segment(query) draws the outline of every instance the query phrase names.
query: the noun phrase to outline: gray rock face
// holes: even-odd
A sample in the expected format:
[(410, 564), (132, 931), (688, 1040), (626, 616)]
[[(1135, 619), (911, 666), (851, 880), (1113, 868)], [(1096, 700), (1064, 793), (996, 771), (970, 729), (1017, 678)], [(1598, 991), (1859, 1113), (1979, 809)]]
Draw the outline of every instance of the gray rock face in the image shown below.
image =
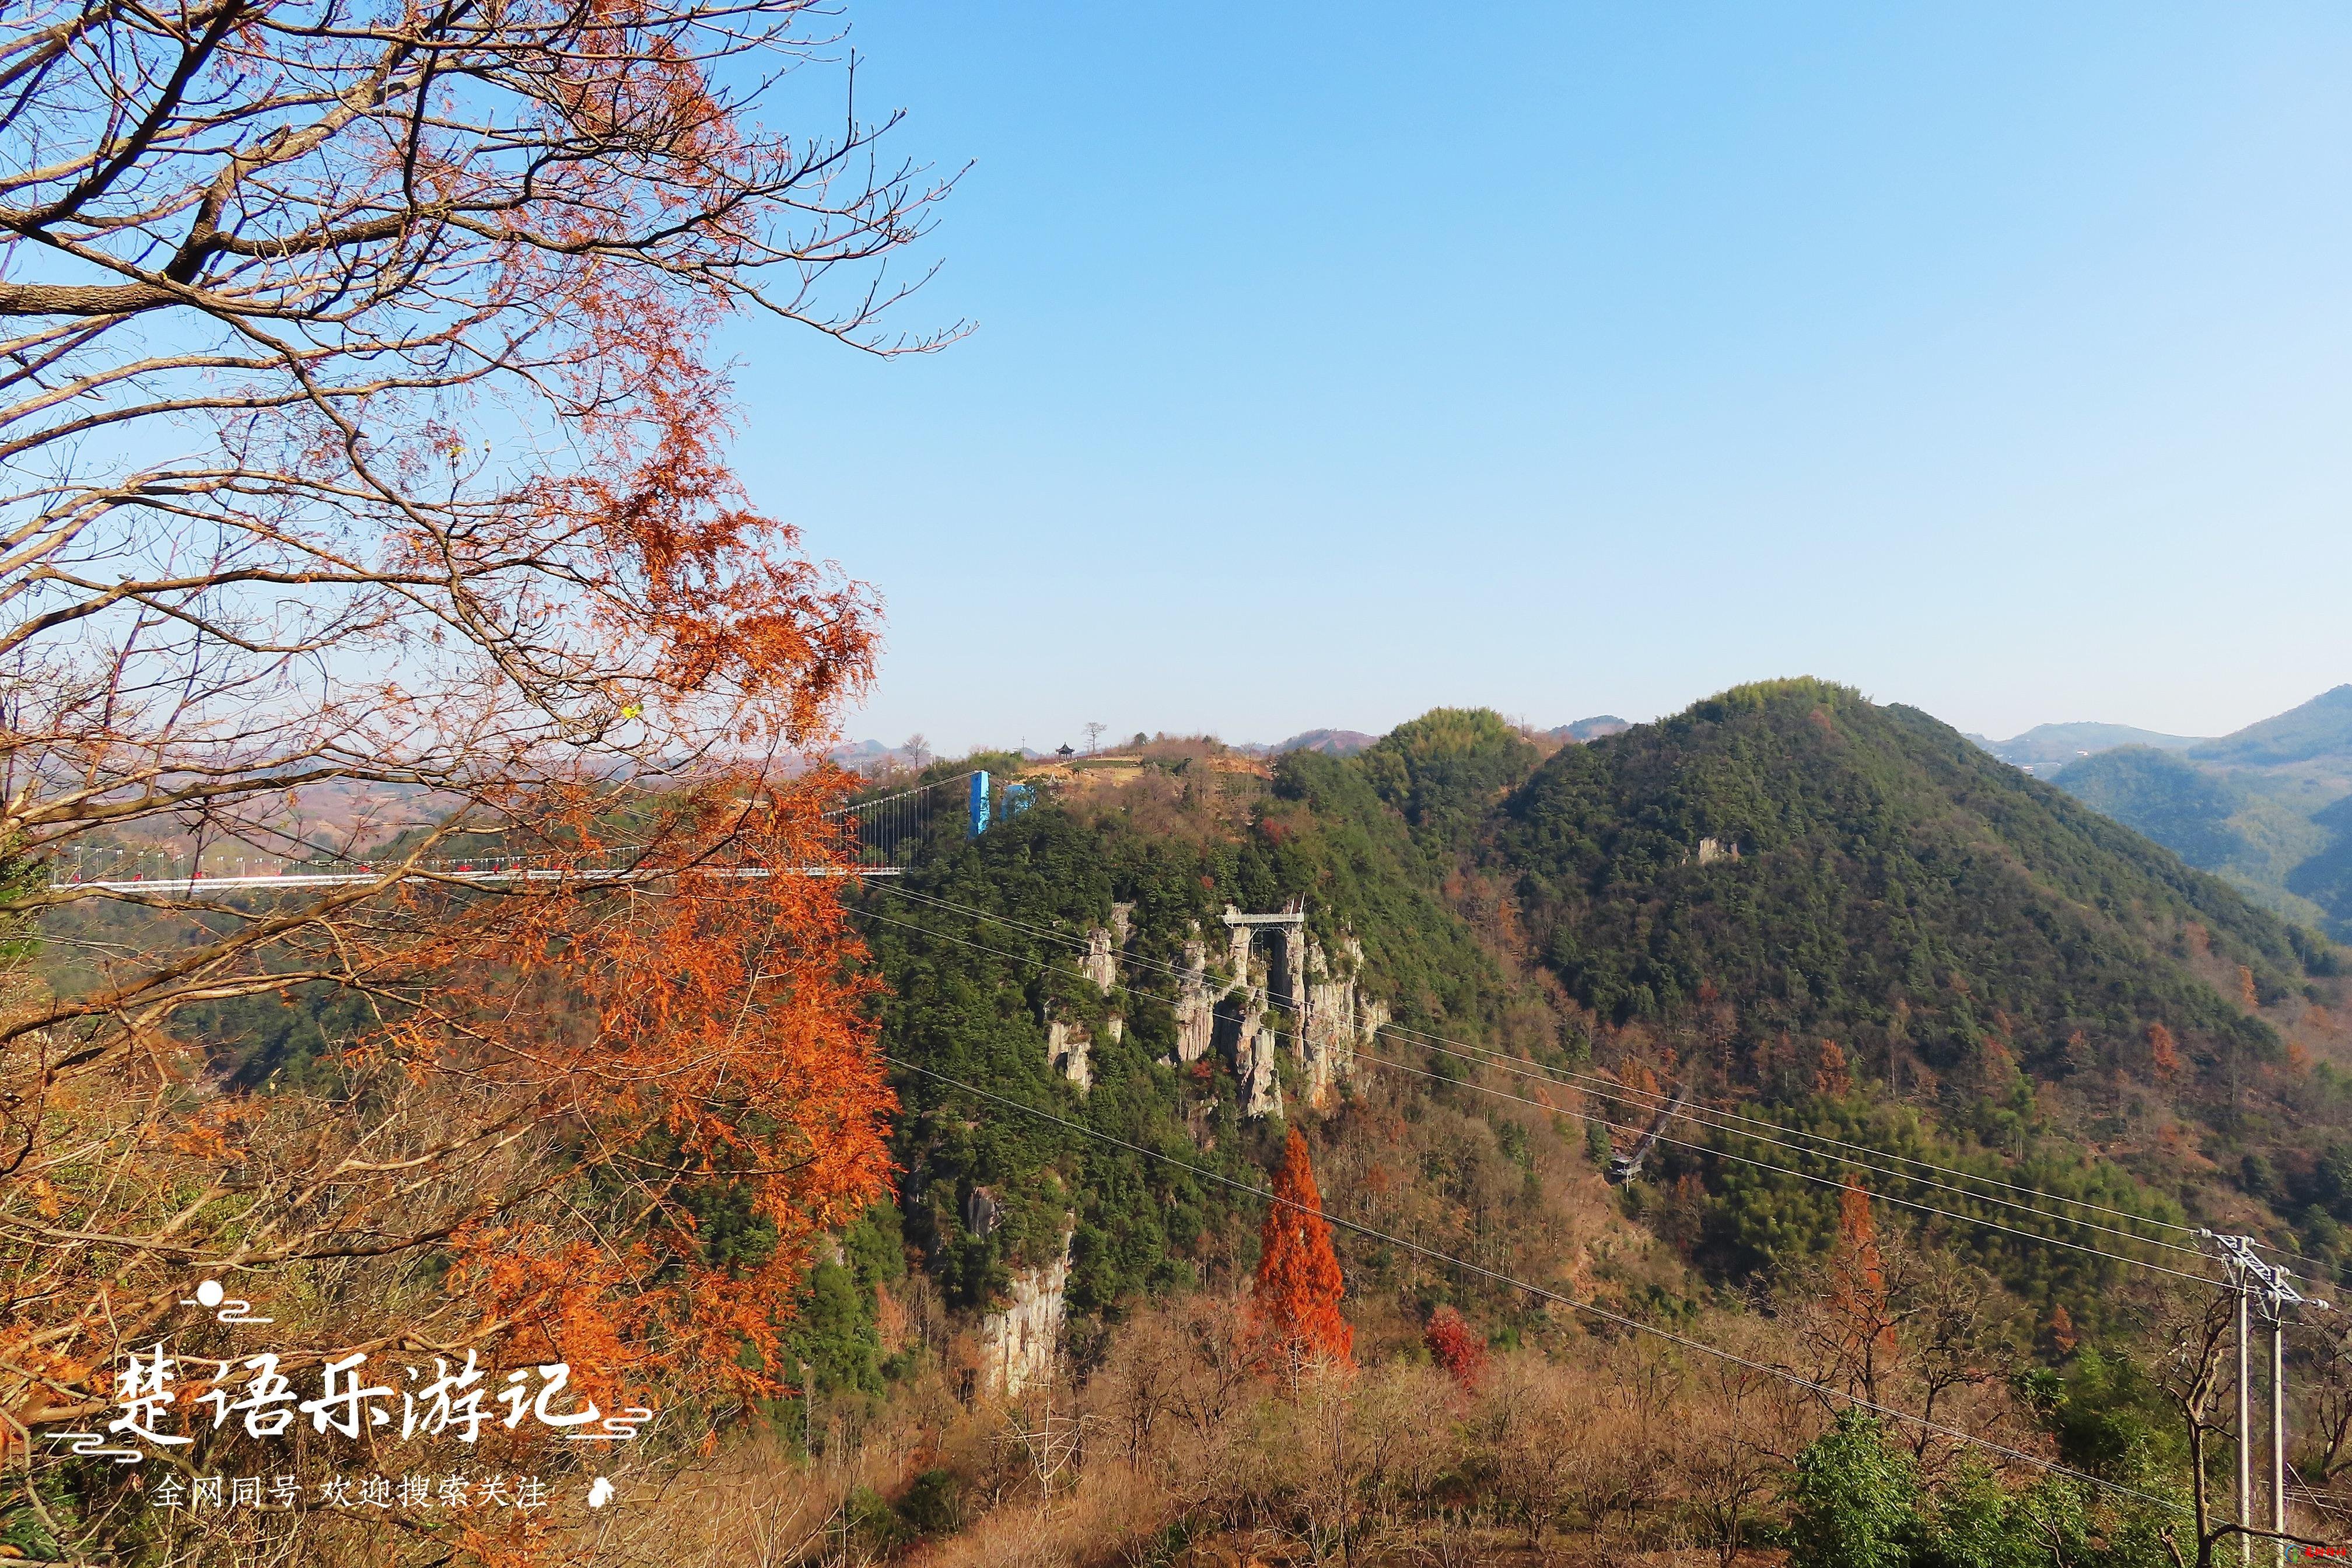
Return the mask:
[(1275, 1059), (1280, 1036), (1264, 1025), (1268, 995), (1263, 984), (1237, 985), (1217, 1003), (1215, 1011), (1217, 1047), (1227, 1061), (1240, 1085), (1243, 1114), (1252, 1119), (1283, 1113), (1283, 1096)]
[(990, 1189), (983, 1187), (974, 1187), (967, 1196), (962, 1207), (962, 1215), (967, 1230), (975, 1237), (985, 1237), (995, 1230), (1000, 1220), (999, 1208)]
[[(1210, 973), (1207, 942), (1197, 928), (1184, 944), (1174, 1006), (1176, 1037), (1171, 1058), (1176, 1065), (1196, 1064), (1214, 1051), (1226, 1060), (1240, 1084), (1243, 1113), (1251, 1118), (1282, 1114), (1285, 1103), (1277, 1054), (1286, 1048), (1302, 1072), (1309, 1104), (1324, 1108), (1356, 1070), (1358, 1051), (1388, 1019), (1388, 1009), (1363, 995), (1359, 977), (1364, 957), (1360, 943), (1348, 936), (1341, 963), (1336, 966), (1306, 930), (1304, 905), (1297, 900), (1286, 910), (1259, 915), (1226, 908), (1227, 945), (1221, 973)], [(1088, 981), (1108, 994), (1118, 986), (1119, 955), (1133, 934), (1132, 903), (1117, 903), (1108, 927), (1091, 930), (1080, 970)], [(1047, 1019), (1047, 1047), (1050, 1063), (1084, 1091), (1091, 1089), (1093, 1037), (1083, 1024)], [(1123, 1037), (1124, 1018), (1112, 1016), (1106, 1029), (1113, 1042)]]
[(1070, 1260), (1070, 1237), (1066, 1233), (1056, 1262), (1014, 1274), (1006, 1305), (983, 1316), (981, 1328), (981, 1375), (991, 1386), (1009, 1397), (1050, 1382), (1066, 1316), (1066, 1297)]
[(1214, 1044), (1215, 1007), (1222, 993), (1206, 977), (1204, 944), (1197, 940), (1185, 943), (1182, 973), (1174, 1010), (1177, 1028), (1176, 1060), (1181, 1064), (1191, 1064), (1206, 1057)]
[(1083, 974), (1098, 989), (1108, 994), (1118, 983), (1118, 973), (1113, 944), (1113, 931), (1105, 928), (1096, 928), (1088, 933), (1088, 950), (1080, 965)]
[(1282, 1113), (1283, 1089), (1276, 1067), (1277, 1050), (1288, 1048), (1302, 1069), (1310, 1104), (1328, 1106), (1338, 1084), (1353, 1075), (1359, 1047), (1371, 1039), (1389, 1016), (1386, 1008), (1363, 996), (1359, 980), (1364, 952), (1351, 934), (1345, 942), (1344, 973), (1336, 968), (1306, 929), (1303, 905), (1295, 901), (1288, 910), (1251, 915), (1227, 905), (1229, 980), (1212, 980), (1206, 971), (1204, 942), (1188, 942), (1177, 1004), (1177, 1061), (1190, 1063), (1214, 1048), (1226, 1058), (1241, 1083), (1244, 1114), (1254, 1117)]
[(1090, 1052), (1092, 1042), (1090, 1032), (1083, 1026), (1055, 1019), (1048, 1024), (1048, 1061), (1085, 1093), (1091, 1089)]
[(1336, 1083), (1354, 1074), (1360, 1026), (1357, 990), (1352, 981), (1316, 981), (1308, 985), (1304, 1027), (1300, 1034), (1300, 1052), (1308, 1084), (1307, 1098), (1312, 1105), (1327, 1104)]
[[(1118, 954), (1130, 935), (1133, 903), (1114, 903), (1110, 928), (1095, 928), (1088, 932), (1087, 950), (1078, 965), (1085, 978), (1108, 995), (1118, 985)], [(1091, 1033), (1085, 1025), (1048, 1018), (1046, 1022), (1049, 1062), (1084, 1092), (1091, 1090)], [(1107, 1033), (1114, 1043), (1123, 1037), (1124, 1018), (1115, 1015), (1107, 1019)]]
[(1359, 1047), (1370, 1043), (1391, 1016), (1386, 1005), (1365, 995), (1359, 981), (1364, 955), (1360, 943), (1350, 934), (1345, 940), (1346, 973), (1338, 974), (1318, 944), (1307, 938), (1303, 967), (1307, 976), (1299, 1016), (1298, 1047), (1308, 1087), (1308, 1102), (1319, 1108), (1328, 1104), (1338, 1084), (1354, 1076)]

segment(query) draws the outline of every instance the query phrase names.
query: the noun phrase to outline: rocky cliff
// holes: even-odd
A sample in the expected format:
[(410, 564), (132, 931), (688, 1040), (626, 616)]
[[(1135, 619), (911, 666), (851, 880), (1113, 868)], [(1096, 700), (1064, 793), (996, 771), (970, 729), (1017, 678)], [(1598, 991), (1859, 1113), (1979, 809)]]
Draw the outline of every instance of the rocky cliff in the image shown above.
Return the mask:
[[(1213, 972), (1208, 962), (1208, 944), (1196, 926), (1185, 944), (1174, 1009), (1177, 1029), (1172, 1062), (1191, 1065), (1216, 1051), (1235, 1074), (1244, 1115), (1253, 1118), (1281, 1114), (1284, 1109), (1283, 1054), (1286, 1050), (1308, 1104), (1328, 1107), (1339, 1084), (1354, 1074), (1358, 1047), (1370, 1041), (1390, 1016), (1387, 1006), (1363, 994), (1360, 983), (1364, 951), (1351, 933), (1336, 962), (1307, 931), (1303, 903), (1269, 913), (1247, 913), (1228, 904), (1223, 918), (1228, 935), (1222, 964)], [(1108, 994), (1120, 984), (1120, 960), (1132, 940), (1131, 904), (1114, 907), (1112, 927), (1091, 930), (1081, 968), (1087, 978)], [(1090, 1037), (1079, 1024), (1048, 1021), (1048, 1051), (1055, 1067), (1084, 1089), (1091, 1082), (1086, 1058)], [(1122, 1021), (1114, 1015), (1108, 1025), (1116, 1038)]]
[(1066, 1291), (1071, 1260), (1069, 1237), (1066, 1234), (1058, 1258), (1049, 1264), (1013, 1275), (1007, 1302), (1002, 1309), (986, 1313), (982, 1320), (979, 1372), (984, 1384), (1010, 1397), (1050, 1381), (1066, 1311)]

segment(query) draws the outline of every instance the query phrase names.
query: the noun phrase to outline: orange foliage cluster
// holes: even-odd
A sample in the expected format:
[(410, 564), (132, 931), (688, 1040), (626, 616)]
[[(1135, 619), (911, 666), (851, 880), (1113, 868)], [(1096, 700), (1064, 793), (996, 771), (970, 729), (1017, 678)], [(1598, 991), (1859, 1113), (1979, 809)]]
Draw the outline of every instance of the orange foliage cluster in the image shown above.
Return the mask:
[[(782, 1313), (817, 1237), (851, 1220), (887, 1189), (887, 1116), (893, 1107), (865, 1005), (876, 983), (852, 966), (859, 951), (833, 879), (803, 871), (836, 855), (815, 817), (824, 795), (803, 789), (732, 822), (717, 819), (719, 790), (670, 853), (688, 852), (677, 876), (575, 900), (529, 901), (446, 931), (441, 972), (455, 982), (378, 1044), (402, 1066), (495, 1088), (513, 1115), (552, 1133), (578, 1167), (629, 1196), (606, 1207), (617, 1223), (587, 1237), (539, 1222), (467, 1226), (456, 1234), (454, 1282), (501, 1331), (513, 1361), (556, 1355), (605, 1368), (687, 1373), (698, 1397), (746, 1401), (782, 1391), (765, 1367)], [(763, 1258), (708, 1258), (687, 1194), (725, 1186), (774, 1237)], [(711, 836), (724, 833), (725, 858), (694, 865)], [(555, 997), (564, 1022), (551, 1029), (544, 997)]]
[(745, 509), (738, 482), (724, 462), (726, 382), (689, 351), (700, 338), (688, 310), (673, 296), (617, 294), (602, 279), (580, 289), (578, 320), (599, 375), (626, 365), (633, 397), (625, 418), (598, 410), (582, 421), (598, 461), (580, 473), (533, 484), (524, 510), (540, 531), (596, 542), (588, 557), (618, 568), (592, 575), (600, 624), (618, 643), (642, 649), (640, 697), (657, 702), (667, 693), (733, 689), (757, 698), (744, 737), (794, 740), (820, 727), (829, 704), (871, 674), (873, 601), (862, 585), (839, 582), (800, 553), (800, 531)]
[[(782, 1388), (768, 1368), (797, 1283), (821, 1235), (850, 1221), (887, 1190), (888, 1090), (868, 1006), (874, 989), (834, 877), (808, 873), (838, 863), (845, 848), (821, 819), (840, 783), (816, 775), (779, 792), (719, 778), (665, 803), (638, 880), (578, 879), (514, 894), (405, 884), (380, 895), (364, 927), (336, 932), (377, 1020), (333, 1059), (350, 1098), (321, 1116), (293, 1098), (224, 1096), (184, 1117), (156, 1115), (121, 1127), (131, 1174), (167, 1194), (177, 1182), (226, 1197), (226, 1172), (290, 1173), (336, 1184), (331, 1207), (282, 1199), (275, 1178), (238, 1203), (215, 1201), (172, 1222), (174, 1247), (232, 1276), (337, 1260), (388, 1269), (373, 1300), (363, 1289), (311, 1331), (323, 1342), (473, 1345), (503, 1365), (568, 1361), (582, 1389), (609, 1409), (625, 1401), (739, 1409)], [(68, 1318), (0, 1318), (0, 1356), (43, 1377), (4, 1406), (22, 1426), (53, 1424), (89, 1410), (121, 1345), (169, 1330), (184, 1289), (184, 1268), (134, 1278), (104, 1251), (60, 1247), (46, 1256), (48, 1289), (84, 1306)], [(703, 1244), (696, 1206), (716, 1194), (760, 1234), (758, 1247), (715, 1254)], [(591, 795), (541, 820), (572, 836), (583, 858), (602, 859)], [(24, 1183), (29, 1210), (51, 1222), (84, 1196), (41, 1174)], [(418, 1300), (399, 1259), (430, 1251), (446, 1262), (435, 1300)], [(149, 1058), (174, 1075), (193, 1071), (194, 1053), (175, 1046)], [(397, 1324), (381, 1321), (394, 1290), (408, 1303)], [(105, 1108), (75, 1100), (87, 1123)]]
[(1851, 1174), (1844, 1180), (1840, 1195), (1839, 1237), (1832, 1257), (1832, 1309), (1843, 1325), (1843, 1353), (1857, 1363), (1892, 1358), (1897, 1349), (1888, 1309), (1887, 1289), (1869, 1194)]
[(1293, 1127), (1288, 1134), (1284, 1161), (1273, 1186), (1274, 1201), (1263, 1224), (1254, 1306), (1262, 1332), (1284, 1359), (1294, 1365), (1319, 1360), (1348, 1365), (1352, 1358), (1353, 1330), (1339, 1310), (1344, 1285), (1303, 1136)]
[(1825, 1038), (1820, 1042), (1820, 1052), (1814, 1080), (1815, 1093), (1836, 1099), (1851, 1092), (1853, 1085), (1844, 1053), (1835, 1041)]

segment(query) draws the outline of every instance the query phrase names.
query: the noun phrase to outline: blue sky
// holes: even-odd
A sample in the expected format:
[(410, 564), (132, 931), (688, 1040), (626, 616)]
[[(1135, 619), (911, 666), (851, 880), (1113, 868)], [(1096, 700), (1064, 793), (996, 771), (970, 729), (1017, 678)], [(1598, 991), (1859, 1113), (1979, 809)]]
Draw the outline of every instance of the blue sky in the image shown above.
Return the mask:
[(1267, 741), (1318, 724), (1380, 731), (1434, 704), (1486, 704), (1545, 726), (1603, 710), (1644, 719), (1746, 679), (1815, 673), (1995, 735), (2073, 718), (2218, 734), (2352, 678), (2352, 12), (2331, 6), (1748, 6), (1005, 4), (848, 0), (861, 110), (904, 105), (898, 151), (949, 168), (972, 162), (928, 247), (944, 268), (902, 319), (910, 329), (971, 318), (973, 335), (939, 355), (879, 363), (767, 323), (730, 328), (741, 409), (738, 460), (756, 500), (888, 601), (884, 676), (852, 735), (1052, 746), (1087, 721)]

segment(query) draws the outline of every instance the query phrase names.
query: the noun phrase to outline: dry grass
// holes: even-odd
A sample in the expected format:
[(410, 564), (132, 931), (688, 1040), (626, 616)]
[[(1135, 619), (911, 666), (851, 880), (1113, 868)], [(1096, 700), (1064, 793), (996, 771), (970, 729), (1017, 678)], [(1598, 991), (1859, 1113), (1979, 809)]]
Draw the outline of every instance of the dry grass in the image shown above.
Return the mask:
[(1070, 1496), (1051, 1500), (1024, 1500), (992, 1510), (961, 1533), (930, 1544), (908, 1561), (923, 1568), (1060, 1568), (1064, 1565), (1146, 1564), (1175, 1518), (1174, 1499), (1148, 1474), (1114, 1461), (1090, 1467)]

